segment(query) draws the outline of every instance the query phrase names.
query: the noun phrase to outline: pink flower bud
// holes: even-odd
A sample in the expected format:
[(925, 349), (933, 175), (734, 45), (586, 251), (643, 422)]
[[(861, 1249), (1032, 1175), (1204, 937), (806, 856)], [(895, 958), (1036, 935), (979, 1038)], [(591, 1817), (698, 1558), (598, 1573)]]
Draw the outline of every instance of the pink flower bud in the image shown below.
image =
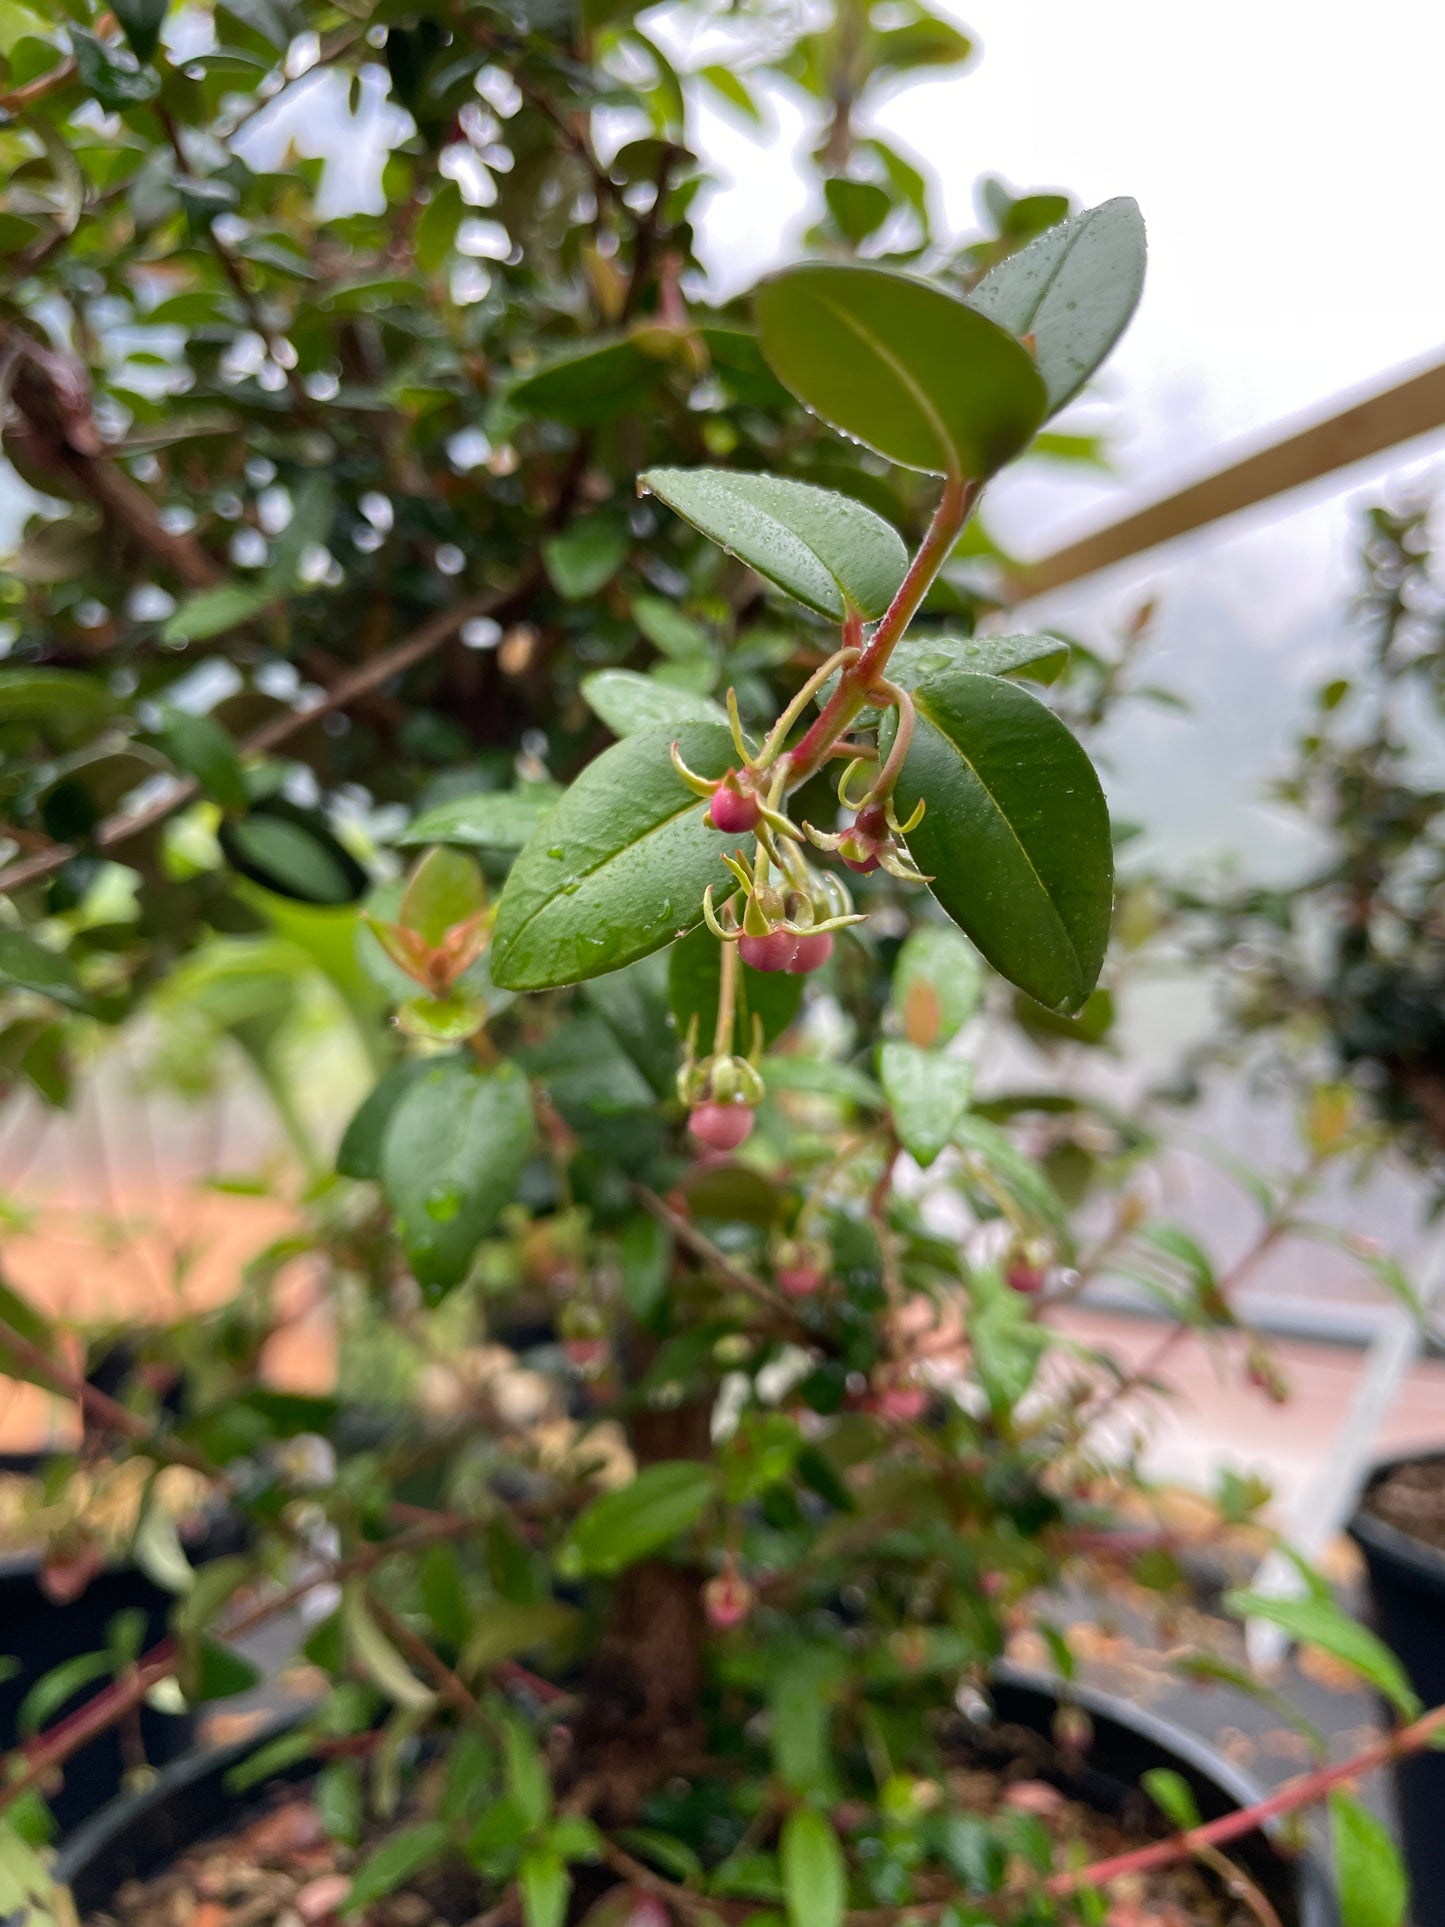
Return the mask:
[(698, 1143), (711, 1150), (724, 1151), (735, 1149), (745, 1141), (752, 1131), (754, 1119), (751, 1108), (740, 1102), (724, 1104), (709, 1101), (694, 1109), (689, 1116), (689, 1132)]
[(761, 818), (761, 809), (757, 796), (742, 790), (735, 772), (730, 771), (722, 780), (711, 799), (708, 814), (712, 827), (727, 834), (745, 834), (755, 830)]
[(752, 1612), (756, 1599), (753, 1587), (734, 1571), (728, 1570), (711, 1579), (703, 1589), (704, 1612), (709, 1624), (718, 1631), (729, 1630), (743, 1623)]
[(1045, 1273), (1041, 1268), (1021, 1262), (1017, 1262), (1010, 1265), (1007, 1272), (1007, 1283), (1014, 1290), (1025, 1295), (1032, 1295), (1040, 1291), (1044, 1283)]
[(922, 1386), (898, 1385), (885, 1388), (876, 1397), (876, 1409), (880, 1416), (904, 1422), (913, 1422), (922, 1417), (928, 1407), (928, 1391)]
[(792, 960), (785, 967), (789, 974), (808, 974), (827, 963), (832, 954), (834, 946), (833, 934), (829, 930), (800, 938)]
[(783, 972), (791, 969), (799, 946), (799, 938), (784, 929), (774, 929), (761, 936), (743, 935), (739, 941), (739, 950), (742, 961), (754, 969), (765, 972)]
[(826, 1281), (823, 1272), (817, 1267), (806, 1263), (780, 1268), (777, 1272), (777, 1282), (784, 1295), (794, 1298), (802, 1298), (816, 1295), (823, 1287)]
[(858, 860), (845, 855), (843, 860), (847, 868), (859, 874), (870, 874), (876, 871), (880, 866), (880, 858), (876, 855), (869, 855), (866, 859)]

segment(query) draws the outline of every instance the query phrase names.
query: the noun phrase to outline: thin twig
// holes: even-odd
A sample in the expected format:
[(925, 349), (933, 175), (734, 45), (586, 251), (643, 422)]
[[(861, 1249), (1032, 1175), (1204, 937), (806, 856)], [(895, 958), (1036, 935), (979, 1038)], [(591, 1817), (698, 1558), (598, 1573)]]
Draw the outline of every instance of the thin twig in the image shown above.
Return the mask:
[[(408, 636), (338, 681), (321, 699), (306, 709), (288, 711), (262, 725), (239, 744), (242, 757), (266, 753), (326, 714), (345, 707), (444, 646), (469, 620), (492, 614), (530, 590), (538, 574), (534, 568), (522, 582), (509, 590), (483, 593), (434, 616)], [(195, 778), (185, 777), (145, 809), (134, 813), (118, 812), (104, 819), (95, 833), (94, 846), (105, 851), (158, 824), (200, 793)], [(78, 845), (58, 844), (0, 870), (0, 892), (15, 890), (52, 872), (80, 853)]]
[(644, 1209), (671, 1231), (678, 1241), (721, 1281), (745, 1293), (793, 1326), (797, 1323), (788, 1302), (754, 1274), (731, 1259), (684, 1216), (648, 1187), (639, 1183), (632, 1183), (632, 1192)]

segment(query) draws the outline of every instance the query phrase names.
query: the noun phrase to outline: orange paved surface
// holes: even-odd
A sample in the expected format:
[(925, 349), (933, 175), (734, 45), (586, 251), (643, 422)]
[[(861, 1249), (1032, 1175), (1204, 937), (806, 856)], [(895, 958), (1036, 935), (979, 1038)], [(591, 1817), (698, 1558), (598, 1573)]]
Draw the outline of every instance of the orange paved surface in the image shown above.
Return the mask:
[[(12, 1285), (45, 1312), (90, 1324), (164, 1318), (177, 1309), (214, 1307), (236, 1291), (245, 1265), (293, 1222), (287, 1206), (271, 1199), (179, 1188), (160, 1196), (155, 1187), (120, 1185), (114, 1218), (61, 1199), (36, 1208), (31, 1227), (4, 1238), (4, 1274)], [(1134, 1410), (1154, 1431), (1151, 1463), (1159, 1473), (1189, 1482), (1205, 1481), (1220, 1463), (1263, 1471), (1286, 1499), (1327, 1451), (1359, 1373), (1362, 1353), (1345, 1348), (1292, 1340), (1276, 1348), (1293, 1393), (1289, 1404), (1280, 1408), (1245, 1383), (1236, 1348), (1222, 1347), (1219, 1359), (1190, 1337), (1177, 1346), (1161, 1375), (1174, 1389), (1173, 1400), (1143, 1402)], [(321, 1389), (333, 1380), (334, 1352), (326, 1317), (301, 1258), (278, 1281), (278, 1299), (290, 1319), (267, 1353), (268, 1376), (295, 1389)], [(1379, 1437), (1380, 1450), (1445, 1442), (1445, 1361), (1426, 1361), (1412, 1370)], [(35, 1389), (0, 1379), (0, 1450), (20, 1449), (65, 1436), (65, 1411)], [(1163, 1327), (1140, 1319), (1074, 1308), (1057, 1316), (1060, 1327), (1086, 1344), (1105, 1346), (1137, 1366), (1158, 1342)]]
[[(34, 1206), (28, 1228), (4, 1236), (3, 1273), (10, 1286), (47, 1315), (96, 1327), (147, 1320), (164, 1321), (180, 1311), (215, 1307), (236, 1293), (246, 1264), (293, 1224), (294, 1213), (275, 1199), (229, 1195), (198, 1189), (177, 1189), (158, 1203), (153, 1187), (131, 1193), (121, 1187), (113, 1216), (60, 1199)], [(312, 1304), (301, 1260), (277, 1281), (280, 1303), (293, 1315), (268, 1352), (268, 1376), (297, 1390), (331, 1383), (334, 1361), (325, 1322)], [(69, 1410), (36, 1388), (0, 1378), (0, 1452), (66, 1441), (71, 1434)]]

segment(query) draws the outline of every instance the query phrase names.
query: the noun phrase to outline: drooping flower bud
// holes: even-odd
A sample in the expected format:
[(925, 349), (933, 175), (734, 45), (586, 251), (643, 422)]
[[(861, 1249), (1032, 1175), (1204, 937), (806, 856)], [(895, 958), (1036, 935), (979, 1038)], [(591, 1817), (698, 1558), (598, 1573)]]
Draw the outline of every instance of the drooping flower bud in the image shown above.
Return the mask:
[(834, 947), (834, 937), (830, 931), (819, 931), (804, 936), (799, 939), (793, 957), (784, 967), (789, 974), (801, 975), (809, 974), (825, 965), (831, 957)]
[(800, 940), (793, 932), (779, 926), (761, 935), (745, 934), (738, 940), (739, 954), (743, 963), (758, 971), (772, 973), (792, 971), (799, 947)]
[(750, 787), (745, 787), (736, 770), (729, 770), (713, 792), (707, 814), (712, 827), (724, 833), (742, 835), (754, 831), (763, 817), (760, 799)]
[(735, 1149), (747, 1139), (753, 1129), (754, 1113), (750, 1106), (740, 1099), (725, 1103), (710, 1101), (695, 1107), (689, 1115), (688, 1126), (690, 1134), (701, 1145), (711, 1150), (723, 1152)]
[(709, 1624), (717, 1631), (731, 1630), (744, 1622), (750, 1615), (756, 1602), (755, 1589), (730, 1566), (705, 1584), (703, 1591), (704, 1612)]

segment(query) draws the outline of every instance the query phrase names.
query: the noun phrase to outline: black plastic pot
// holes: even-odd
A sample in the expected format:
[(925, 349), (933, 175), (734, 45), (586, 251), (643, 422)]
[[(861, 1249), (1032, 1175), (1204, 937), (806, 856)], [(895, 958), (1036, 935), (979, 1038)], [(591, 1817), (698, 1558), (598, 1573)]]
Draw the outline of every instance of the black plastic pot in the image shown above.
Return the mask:
[[(1428, 1708), (1445, 1702), (1445, 1554), (1415, 1539), (1367, 1510), (1371, 1492), (1401, 1465), (1445, 1461), (1445, 1452), (1409, 1454), (1383, 1463), (1373, 1472), (1348, 1530), (1364, 1557), (1368, 1576), (1369, 1618), (1374, 1630), (1396, 1654), (1419, 1697)], [(1445, 1753), (1428, 1750), (1395, 1764), (1392, 1776), (1403, 1846), (1412, 1886), (1412, 1916), (1416, 1927), (1445, 1927)]]
[[(108, 1622), (120, 1611), (139, 1610), (145, 1617), (142, 1651), (164, 1637), (174, 1597), (133, 1565), (118, 1565), (99, 1572), (73, 1602), (59, 1606), (41, 1590), (39, 1558), (24, 1554), (0, 1560), (0, 1653), (19, 1660), (19, 1669), (0, 1682), (0, 1752), (17, 1743), (16, 1719), (21, 1702), (35, 1682), (68, 1659), (105, 1649)], [(62, 1833), (72, 1828), (118, 1795), (125, 1759), (119, 1736), (110, 1730), (79, 1751), (66, 1766), (63, 1786), (50, 1803)], [(158, 1766), (173, 1760), (195, 1742), (197, 1717), (192, 1713), (170, 1714), (143, 1706), (138, 1721), (146, 1760)], [(225, 1514), (210, 1522), (198, 1537), (185, 1539), (188, 1558), (198, 1564), (241, 1548), (245, 1532), (239, 1521)], [(45, 1723), (52, 1725), (99, 1690), (98, 1682), (80, 1690)], [(39, 1469), (14, 1458), (4, 1461), (4, 1470)]]
[[(236, 1819), (235, 1803), (224, 1788), (231, 1766), (301, 1717), (288, 1713), (263, 1734), (223, 1750), (176, 1762), (145, 1792), (116, 1801), (68, 1840), (59, 1857), (57, 1875), (70, 1885), (81, 1913), (104, 1907), (122, 1881), (154, 1874), (191, 1845)], [(1185, 1778), (1206, 1821), (1259, 1799), (1259, 1789), (1204, 1744), (1171, 1723), (1098, 1692), (1079, 1687), (1069, 1699), (1089, 1713), (1095, 1730), (1087, 1768), (1070, 1786), (1102, 1810), (1117, 1812), (1130, 1800), (1145, 1800), (1138, 1790), (1139, 1776), (1156, 1767), (1168, 1767)], [(1255, 1833), (1229, 1848), (1272, 1902), (1285, 1927), (1340, 1927), (1333, 1890), (1313, 1856), (1286, 1857), (1265, 1835)], [(996, 1677), (992, 1695), (998, 1722), (1047, 1735), (1060, 1700), (1056, 1686), (1046, 1678), (1003, 1666)], [(300, 1778), (308, 1771), (304, 1764), (283, 1778)]]

